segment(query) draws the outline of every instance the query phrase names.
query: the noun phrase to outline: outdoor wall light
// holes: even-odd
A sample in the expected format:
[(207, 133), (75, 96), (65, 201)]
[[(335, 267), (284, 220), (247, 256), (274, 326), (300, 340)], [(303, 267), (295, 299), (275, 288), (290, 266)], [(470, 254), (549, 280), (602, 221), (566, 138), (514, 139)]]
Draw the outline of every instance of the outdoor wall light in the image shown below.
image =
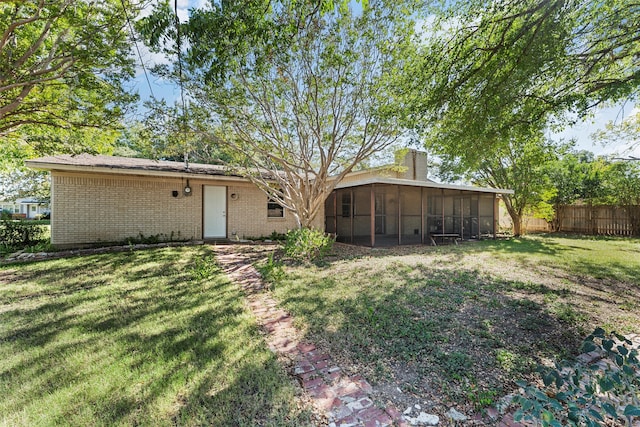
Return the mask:
[(175, 198), (178, 197), (179, 192), (177, 190), (173, 190), (172, 192), (172, 196)]
[(232, 193), (231, 192), (230, 197), (233, 200), (237, 200), (239, 197), (240, 196), (236, 193)]

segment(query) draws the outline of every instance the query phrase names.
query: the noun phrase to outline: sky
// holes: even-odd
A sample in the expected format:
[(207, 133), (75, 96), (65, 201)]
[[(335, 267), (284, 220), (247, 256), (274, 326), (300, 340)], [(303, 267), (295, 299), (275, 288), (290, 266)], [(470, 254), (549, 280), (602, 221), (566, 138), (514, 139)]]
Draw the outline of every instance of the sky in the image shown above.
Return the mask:
[(591, 116), (560, 132), (548, 132), (548, 136), (552, 139), (557, 140), (562, 139), (566, 140), (575, 139), (577, 148), (591, 151), (599, 155), (618, 155), (626, 157), (631, 156), (640, 157), (640, 143), (630, 149), (630, 142), (624, 141), (609, 144), (604, 146), (593, 142), (591, 135), (597, 131), (605, 129), (607, 123), (611, 122), (618, 124), (638, 113), (640, 105), (629, 102), (624, 102), (606, 108), (596, 109)]
[[(615, 155), (640, 157), (640, 143), (630, 150), (628, 141), (623, 141), (602, 145), (593, 141), (592, 134), (600, 130), (604, 130), (606, 125), (611, 122), (618, 124), (637, 113), (640, 109), (640, 105), (633, 102), (622, 102), (616, 105), (594, 110), (590, 116), (572, 126), (560, 131), (548, 131), (547, 135), (550, 139), (567, 141), (572, 139), (576, 141), (576, 148), (590, 151), (598, 155)], [(132, 89), (138, 92), (142, 101), (151, 100), (151, 91), (158, 100), (163, 98), (171, 103), (181, 97), (178, 87), (154, 76), (148, 72), (149, 84), (147, 82), (141, 67), (132, 85)], [(181, 21), (187, 21), (190, 9), (206, 7), (210, 0), (177, 0), (178, 14)], [(148, 71), (150, 64), (167, 62), (162, 56), (151, 53), (143, 44), (139, 42), (139, 48)], [(151, 12), (151, 2), (141, 16), (145, 16)]]

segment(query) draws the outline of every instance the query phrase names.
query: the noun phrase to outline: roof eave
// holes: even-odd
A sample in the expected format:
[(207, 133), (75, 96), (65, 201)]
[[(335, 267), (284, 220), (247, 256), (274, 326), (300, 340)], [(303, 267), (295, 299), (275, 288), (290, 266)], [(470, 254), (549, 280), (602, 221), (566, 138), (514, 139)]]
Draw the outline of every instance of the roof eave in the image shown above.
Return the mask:
[(373, 184), (380, 184), (403, 185), (407, 186), (446, 189), (472, 191), (497, 194), (514, 194), (514, 190), (506, 189), (499, 189), (452, 184), (439, 183), (426, 181), (420, 181), (390, 178), (369, 178), (358, 181), (350, 182), (336, 185), (336, 189), (340, 189)]
[(229, 175), (222, 173), (209, 173), (182, 171), (172, 171), (152, 169), (137, 168), (133, 167), (129, 168), (123, 167), (98, 166), (76, 165), (46, 162), (41, 162), (33, 159), (25, 161), (26, 166), (33, 169), (42, 170), (66, 172), (108, 173), (114, 173), (127, 175), (163, 177), (186, 178), (194, 178), (224, 180), (243, 181), (250, 181), (246, 178), (235, 175)]

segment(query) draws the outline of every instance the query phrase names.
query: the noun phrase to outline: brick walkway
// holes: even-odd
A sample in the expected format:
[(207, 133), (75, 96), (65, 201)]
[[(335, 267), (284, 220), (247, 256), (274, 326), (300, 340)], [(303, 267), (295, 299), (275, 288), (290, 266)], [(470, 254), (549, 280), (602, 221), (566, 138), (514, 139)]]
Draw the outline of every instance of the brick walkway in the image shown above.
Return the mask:
[(311, 399), (315, 407), (326, 415), (330, 426), (409, 426), (395, 407), (379, 407), (374, 404), (371, 394), (371, 385), (361, 376), (347, 376), (340, 367), (336, 365), (329, 355), (318, 350), (313, 343), (300, 341), (300, 332), (294, 327), (292, 317), (285, 311), (277, 307), (277, 303), (265, 289), (264, 284), (259, 274), (252, 265), (250, 256), (242, 253), (239, 246), (216, 246), (212, 248), (217, 254), (217, 259), (221, 267), (230, 278), (241, 285), (246, 294), (249, 305), (258, 322), (267, 333), (266, 339), (268, 346), (282, 358), (289, 362), (289, 368)]

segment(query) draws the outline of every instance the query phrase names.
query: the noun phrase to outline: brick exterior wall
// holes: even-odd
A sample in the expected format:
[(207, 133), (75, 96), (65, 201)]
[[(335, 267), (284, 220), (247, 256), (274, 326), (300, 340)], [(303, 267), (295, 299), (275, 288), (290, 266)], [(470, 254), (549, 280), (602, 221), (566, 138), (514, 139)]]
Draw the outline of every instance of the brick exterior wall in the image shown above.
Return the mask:
[[(235, 181), (216, 179), (189, 178), (192, 196), (184, 196), (182, 190), (187, 182), (183, 178), (106, 174), (77, 173), (52, 171), (52, 213), (51, 236), (52, 244), (59, 247), (70, 247), (109, 242), (119, 242), (130, 237), (163, 235), (166, 240), (173, 235), (173, 239), (203, 239), (203, 185), (217, 185), (227, 187), (227, 238), (240, 238), (266, 236), (274, 232), (283, 233), (297, 226), (294, 216), (286, 210), (284, 218), (267, 218), (267, 197), (257, 187), (241, 180)], [(315, 223), (316, 228), (324, 229), (324, 212), (320, 212)], [(178, 198), (172, 195), (173, 190), (178, 191)], [(231, 194), (238, 195), (234, 200)]]

